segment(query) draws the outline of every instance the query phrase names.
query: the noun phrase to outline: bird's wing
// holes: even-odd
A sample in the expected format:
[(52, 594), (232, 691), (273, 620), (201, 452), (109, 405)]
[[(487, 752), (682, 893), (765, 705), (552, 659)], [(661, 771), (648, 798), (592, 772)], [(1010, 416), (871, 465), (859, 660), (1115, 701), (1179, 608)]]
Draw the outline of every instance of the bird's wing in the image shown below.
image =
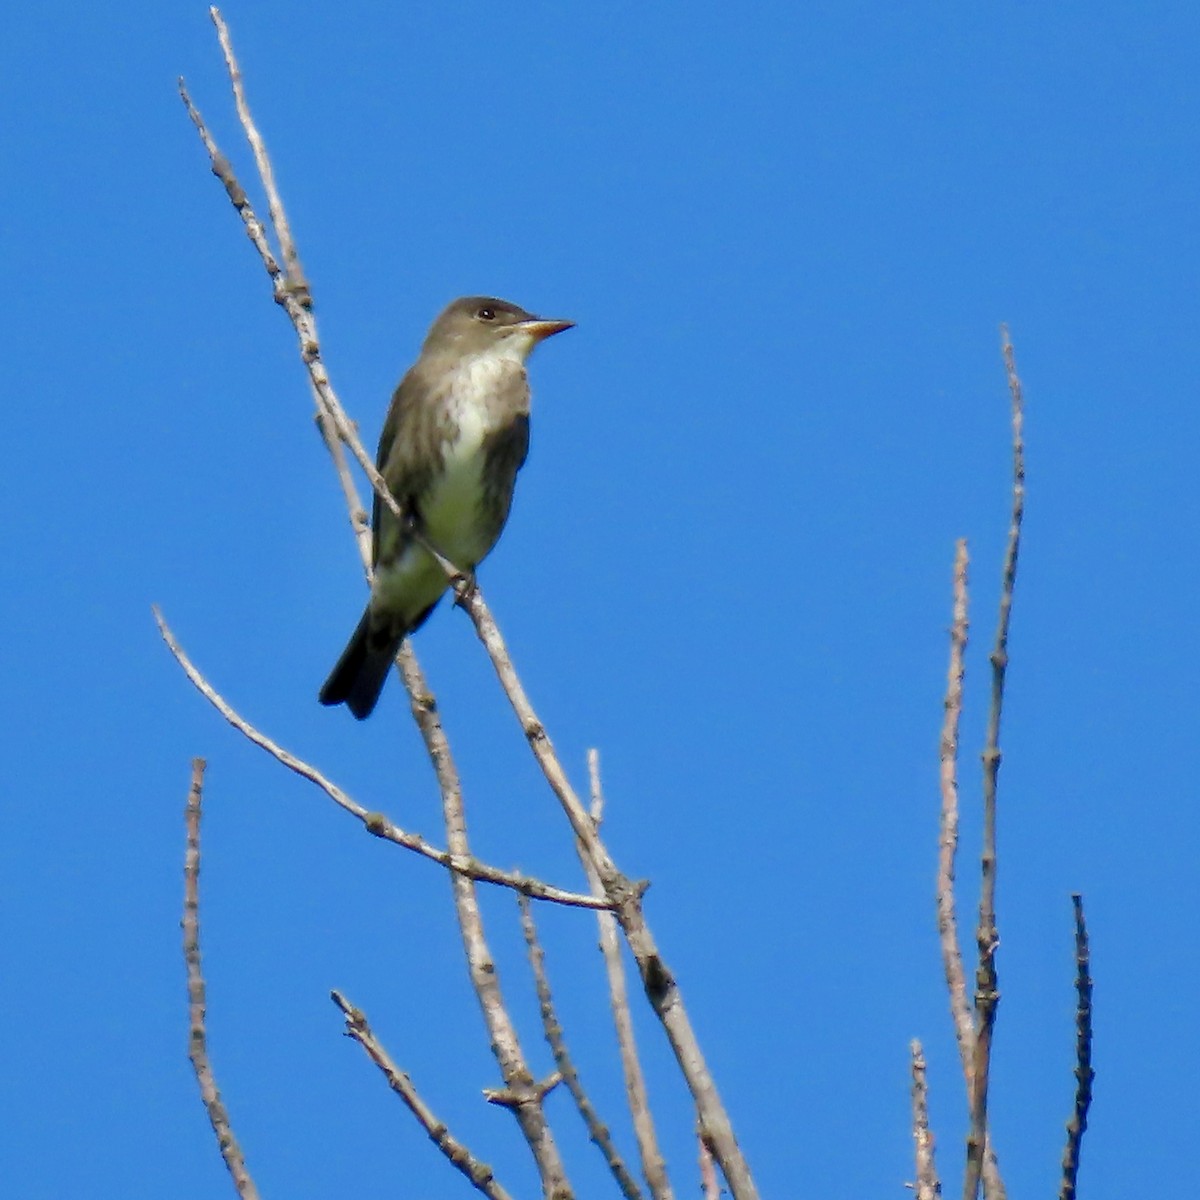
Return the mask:
[(529, 416), (526, 411), (515, 415), (509, 424), (489, 435), (483, 444), (488, 463), (484, 474), (490, 484), (487, 500), (494, 508), (497, 525), (501, 527), (507, 518), (512, 498), (516, 474), (527, 459), (529, 444)]
[[(435, 427), (441, 405), (432, 402), (425, 383), (411, 369), (401, 381), (393, 395), (381, 435), (376, 458), (376, 467), (383, 476), (393, 496), (401, 507), (413, 512), (413, 499), (424, 491), (437, 464), (440, 443), (439, 432)], [(381, 546), (381, 530), (390, 533), (396, 520), (375, 493), (372, 512), (373, 544), (373, 563), (378, 564)]]

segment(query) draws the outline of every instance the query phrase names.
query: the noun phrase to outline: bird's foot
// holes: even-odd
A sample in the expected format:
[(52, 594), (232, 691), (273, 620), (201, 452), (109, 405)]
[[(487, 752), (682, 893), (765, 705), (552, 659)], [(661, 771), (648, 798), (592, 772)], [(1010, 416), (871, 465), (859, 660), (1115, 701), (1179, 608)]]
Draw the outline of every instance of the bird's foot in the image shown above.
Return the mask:
[(478, 589), (475, 570), (455, 570), (450, 579), (450, 584), (454, 592), (456, 605), (466, 608)]

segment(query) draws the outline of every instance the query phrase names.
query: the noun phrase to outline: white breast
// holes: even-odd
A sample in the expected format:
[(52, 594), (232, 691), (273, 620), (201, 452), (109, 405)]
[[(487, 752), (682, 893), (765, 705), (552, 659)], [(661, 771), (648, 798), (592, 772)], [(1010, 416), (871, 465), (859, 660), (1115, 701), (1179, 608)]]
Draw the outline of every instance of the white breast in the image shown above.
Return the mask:
[(430, 540), (457, 565), (465, 568), (474, 566), (491, 549), (486, 540), (477, 536), (479, 511), (483, 495), (484, 441), (494, 429), (494, 411), (485, 399), (499, 384), (503, 373), (512, 368), (499, 355), (489, 355), (468, 360), (458, 371), (451, 398), (458, 437), (444, 449), (444, 471), (422, 507)]

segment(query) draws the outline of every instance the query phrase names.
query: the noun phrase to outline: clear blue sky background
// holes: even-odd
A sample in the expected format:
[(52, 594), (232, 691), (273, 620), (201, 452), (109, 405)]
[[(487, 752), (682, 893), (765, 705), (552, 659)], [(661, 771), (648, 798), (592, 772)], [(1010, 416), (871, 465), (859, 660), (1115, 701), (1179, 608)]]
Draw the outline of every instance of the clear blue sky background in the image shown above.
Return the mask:
[[(947, 1190), (957, 1188), (964, 1106), (933, 927), (936, 773), (953, 539), (971, 538), (974, 604), (963, 790), (973, 803), (1009, 483), (1008, 403), (996, 327), (1010, 321), (1028, 396), (1029, 508), (1013, 631), (1001, 796), (1001, 989), (992, 1113), (1011, 1196), (1052, 1193), (1073, 1086), (1072, 890), (1085, 893), (1095, 954), (1097, 1095), (1081, 1176), (1091, 1197), (1174, 1194), (1196, 1107), (1197, 735), (1197, 36), (1195, 4), (814, 5), (293, 5), (269, 1), (226, 10), (311, 277), (334, 383), (373, 444), (389, 394), (436, 311), (455, 294), (486, 290), (580, 325), (536, 355), (534, 444), (508, 533), (481, 576), (535, 702), (578, 780), (589, 744), (604, 752), (613, 848), (629, 873), (654, 879), (647, 902), (765, 1196), (900, 1197), (911, 1174), (907, 1040), (925, 1038)], [(378, 841), (233, 733), (190, 688), (156, 637), (149, 609), (157, 601), (198, 664), (248, 717), (397, 822), (435, 836), (439, 812), (430, 772), (395, 682), (367, 725), (314, 701), (364, 599), (359, 569), (289, 329), (173, 91), (181, 72), (247, 183), (251, 177), (204, 6), (136, 1), (121, 8), (21, 6), (8, 13), (0, 79), (6, 351), (3, 837), (3, 1192), (16, 1198), (214, 1196), (228, 1187), (189, 1072), (179, 932), (184, 803), (191, 755), (209, 757), (204, 922), (214, 1063), (253, 1171), (271, 1197), (467, 1196), (341, 1028), (327, 990), (344, 988), (442, 1115), (524, 1197), (533, 1178), (509, 1117), (478, 1099), (498, 1079), (466, 981), (442, 873)], [(487, 859), (576, 883), (569, 843), (464, 617), (447, 607), (417, 639), (463, 769), (476, 848)], [(565, 1021), (587, 1079), (628, 1147), (590, 917), (555, 911), (542, 918)], [(656, 1027), (639, 1023), (677, 1195), (694, 1194), (691, 1121)], [(510, 897), (489, 892), (486, 915), (530, 1055), (546, 1068)], [(604, 1195), (595, 1157), (561, 1094), (551, 1102), (581, 1195)]]

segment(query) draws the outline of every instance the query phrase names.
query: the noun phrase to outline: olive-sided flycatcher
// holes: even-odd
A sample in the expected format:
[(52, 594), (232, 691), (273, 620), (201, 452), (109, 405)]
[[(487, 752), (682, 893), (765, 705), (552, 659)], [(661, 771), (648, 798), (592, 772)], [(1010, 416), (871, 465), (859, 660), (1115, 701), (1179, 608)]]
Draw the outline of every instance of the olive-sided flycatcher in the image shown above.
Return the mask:
[(400, 520), (375, 496), (372, 515), (374, 580), (368, 605), (350, 641), (319, 694), (324, 705), (346, 704), (357, 719), (365, 719), (373, 711), (401, 641), (425, 621), (448, 586), (447, 574), (421, 542), (428, 544), (462, 571), (472, 571), (497, 542), (510, 510), (516, 475), (528, 450), (530, 391), (524, 362), (537, 343), (574, 325), (570, 321), (541, 319), (508, 302), (486, 296), (454, 300), (433, 322), (417, 360), (395, 389), (377, 452), (377, 467), (406, 518)]

